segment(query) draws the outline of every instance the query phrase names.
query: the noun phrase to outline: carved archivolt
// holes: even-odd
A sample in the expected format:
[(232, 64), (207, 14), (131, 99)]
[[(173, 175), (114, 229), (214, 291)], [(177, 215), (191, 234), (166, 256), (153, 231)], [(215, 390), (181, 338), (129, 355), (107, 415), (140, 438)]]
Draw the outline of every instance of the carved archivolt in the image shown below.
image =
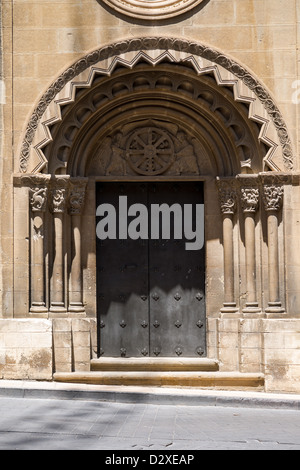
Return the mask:
[(145, 20), (156, 20), (170, 18), (184, 13), (200, 4), (204, 0), (101, 0), (110, 7), (119, 12), (128, 16)]
[[(52, 131), (52, 126), (62, 120), (62, 107), (75, 102), (77, 90), (84, 88), (88, 90), (92, 87), (96, 77), (105, 77), (112, 76), (116, 68), (121, 66), (129, 70), (133, 69), (141, 62), (156, 66), (165, 61), (174, 64), (185, 64), (194, 70), (199, 77), (212, 73), (216, 82), (221, 87), (232, 87), (235, 103), (245, 103), (249, 109), (248, 118), (261, 126), (259, 140), (266, 145), (268, 149), (260, 170), (291, 171), (294, 167), (294, 160), (291, 144), (286, 125), (280, 112), (269, 93), (259, 81), (250, 74), (248, 70), (220, 52), (200, 44), (190, 42), (186, 40), (166, 38), (142, 38), (125, 41), (96, 50), (80, 60), (62, 74), (50, 87), (42, 97), (32, 115), (27, 127), (24, 139), (20, 149), (20, 171), (34, 173), (40, 172), (46, 167), (48, 162), (43, 150), (47, 144), (53, 140)], [(209, 96), (205, 96), (206, 102), (209, 102)], [(247, 167), (247, 159), (243, 164)]]

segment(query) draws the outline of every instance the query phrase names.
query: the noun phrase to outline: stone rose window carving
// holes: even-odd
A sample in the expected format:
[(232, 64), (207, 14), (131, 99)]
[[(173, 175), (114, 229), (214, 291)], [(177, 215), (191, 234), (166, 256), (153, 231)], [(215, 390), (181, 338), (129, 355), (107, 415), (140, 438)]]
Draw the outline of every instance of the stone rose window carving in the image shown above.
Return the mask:
[(155, 128), (145, 128), (134, 132), (132, 136), (128, 139), (126, 153), (127, 159), (130, 165), (136, 173), (144, 175), (152, 174), (153, 175), (161, 174), (169, 168), (173, 162), (175, 152), (173, 142), (167, 133)]
[(203, 0), (101, 0), (110, 7), (119, 12), (129, 16), (146, 20), (154, 20), (170, 18), (174, 16), (180, 15), (188, 11), (203, 2)]

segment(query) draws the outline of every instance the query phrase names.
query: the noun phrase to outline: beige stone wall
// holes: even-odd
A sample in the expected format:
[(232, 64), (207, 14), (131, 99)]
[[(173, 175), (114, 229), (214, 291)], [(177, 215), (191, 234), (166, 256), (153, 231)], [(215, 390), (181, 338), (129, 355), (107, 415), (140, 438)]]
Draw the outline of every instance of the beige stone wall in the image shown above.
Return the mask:
[[(52, 353), (55, 370), (86, 370), (91, 344), (95, 344), (95, 331), (90, 320), (54, 319), (53, 324), (54, 351), (52, 348), (52, 323), (47, 320), (21, 320), (29, 311), (28, 261), (29, 239), (28, 197), (27, 188), (13, 188), (12, 176), (19, 168), (19, 149), (29, 117), (42, 94), (63, 70), (89, 52), (104, 45), (124, 39), (143, 36), (173, 36), (204, 43), (222, 51), (250, 69), (272, 94), (287, 124), (294, 148), (297, 169), (300, 146), (298, 125), (300, 93), (298, 61), (300, 4), (295, 0), (211, 0), (203, 2), (203, 6), (181, 17), (158, 24), (138, 22), (110, 12), (96, 0), (1, 0), (2, 74), (4, 95), (0, 93), (1, 103), (0, 135), (1, 139), (0, 180), (1, 219), (0, 224), (0, 368), (1, 377), (49, 379), (52, 373)], [(207, 304), (210, 315), (208, 324), (210, 357), (218, 357), (224, 370), (265, 371), (268, 391), (300, 391), (298, 350), (300, 338), (298, 319), (300, 312), (300, 263), (298, 259), (300, 234), (300, 190), (298, 181), (285, 187), (285, 206), (279, 228), (281, 287), (288, 319), (236, 318), (217, 319), (222, 301), (219, 297), (223, 281), (220, 272), (221, 243), (217, 237), (207, 244), (207, 253), (210, 263), (207, 283), (211, 294)], [(267, 247), (259, 224), (256, 228), (256, 243), (259, 261), (258, 279), (261, 304), (266, 305), (267, 267)], [(88, 316), (92, 317), (95, 306), (95, 291), (89, 287), (95, 284), (93, 269), (84, 269), (83, 287)], [(95, 255), (89, 248), (94, 242), (87, 227), (94, 214), (89, 210), (85, 215), (85, 237), (87, 244), (83, 246), (83, 257), (91, 268), (95, 265)], [(241, 264), (235, 266), (236, 290), (244, 280), (243, 245), (235, 225), (235, 252)], [(209, 223), (213, 232), (215, 214), (220, 210), (211, 208)], [(87, 195), (88, 204), (94, 199), (90, 188)], [(22, 342), (14, 342), (21, 335)], [(216, 290), (215, 278), (219, 284)], [(12, 322), (11, 317), (19, 319)]]
[(26, 319), (0, 319), (0, 378), (8, 380), (10, 379), (23, 380), (51, 380), (53, 371), (52, 350), (52, 326), (51, 321), (34, 319), (30, 320)]

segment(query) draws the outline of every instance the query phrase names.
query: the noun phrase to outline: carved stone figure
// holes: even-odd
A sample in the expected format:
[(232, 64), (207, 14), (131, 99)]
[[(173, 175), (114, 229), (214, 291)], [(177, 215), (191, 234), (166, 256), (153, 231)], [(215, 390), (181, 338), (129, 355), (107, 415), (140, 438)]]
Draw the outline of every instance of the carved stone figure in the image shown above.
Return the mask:
[(111, 144), (111, 157), (109, 165), (106, 171), (106, 175), (126, 175), (126, 162), (124, 156), (124, 150), (122, 147), (122, 140), (123, 136), (121, 132), (118, 132), (114, 138)]
[(30, 200), (31, 210), (34, 212), (39, 212), (39, 211), (43, 212), (46, 210), (47, 196), (47, 189), (45, 188), (35, 188), (30, 191)]
[(257, 188), (253, 188), (249, 187), (251, 188), (241, 188), (241, 199), (242, 207), (244, 212), (250, 212), (255, 213), (258, 207), (259, 199), (259, 189)]
[(66, 189), (62, 188), (56, 188), (51, 190), (51, 195), (52, 197), (50, 203), (51, 207), (51, 211), (54, 213), (63, 213), (65, 209), (66, 199)]
[(72, 215), (80, 215), (85, 201), (85, 197), (86, 183), (84, 182), (72, 183), (71, 181), (71, 186), (69, 194), (69, 213)]
[(284, 190), (282, 186), (274, 185), (264, 185), (263, 191), (263, 195), (265, 210), (268, 211), (279, 211), (282, 205), (283, 199)]
[(235, 188), (228, 182), (218, 182), (219, 193), (219, 197), (221, 212), (225, 215), (232, 215), (235, 213), (236, 209), (236, 201), (237, 197)]
[(194, 148), (192, 144), (188, 140), (187, 136), (185, 132), (179, 131), (176, 137), (179, 143), (179, 149), (176, 155), (176, 160), (173, 167), (176, 175), (185, 174), (199, 174), (199, 170)]

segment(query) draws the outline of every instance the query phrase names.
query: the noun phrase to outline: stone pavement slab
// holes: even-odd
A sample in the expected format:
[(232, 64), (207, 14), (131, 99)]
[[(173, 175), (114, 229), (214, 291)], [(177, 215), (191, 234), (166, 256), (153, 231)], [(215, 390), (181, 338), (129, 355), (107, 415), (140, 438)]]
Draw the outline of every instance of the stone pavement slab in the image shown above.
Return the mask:
[(116, 452), (127, 451), (132, 455), (141, 450), (145, 452), (145, 458), (155, 451), (159, 451), (163, 455), (180, 451), (188, 451), (195, 452), (195, 459), (199, 458), (196, 450), (300, 450), (300, 413), (292, 409), (270, 409), (241, 407), (168, 405), (137, 403), (123, 403), (69, 399), (53, 399), (0, 397), (0, 450), (102, 450), (106, 456), (112, 451)]

